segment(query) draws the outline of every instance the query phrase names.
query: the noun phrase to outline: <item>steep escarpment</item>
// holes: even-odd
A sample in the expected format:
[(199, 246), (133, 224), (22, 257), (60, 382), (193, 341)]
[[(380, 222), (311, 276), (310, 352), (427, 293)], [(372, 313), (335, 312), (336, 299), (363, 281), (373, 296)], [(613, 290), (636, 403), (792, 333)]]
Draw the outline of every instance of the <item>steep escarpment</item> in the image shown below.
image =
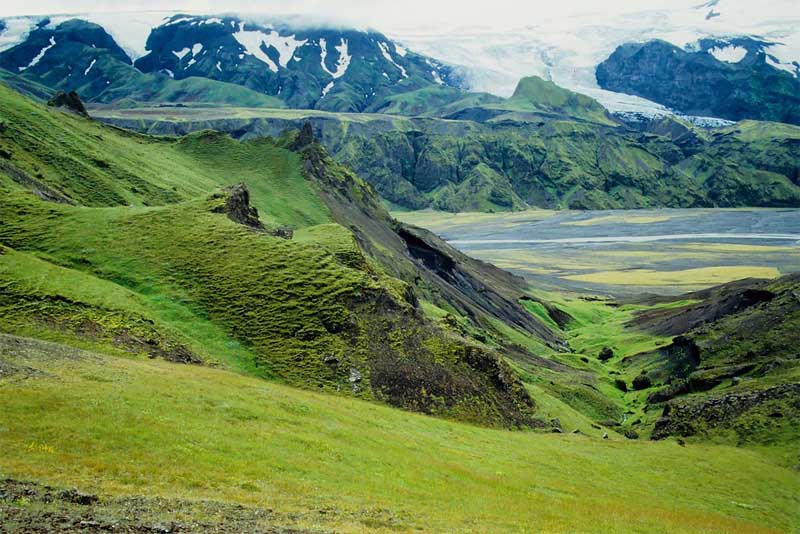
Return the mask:
[(519, 328), (555, 348), (564, 343), (553, 331), (528, 312), (519, 302), (525, 295), (526, 282), (521, 278), (461, 253), (430, 232), (393, 220), (386, 211), (374, 189), (347, 169), (334, 162), (319, 144), (313, 141), (299, 149), (304, 158), (306, 174), (316, 181), (321, 195), (331, 211), (333, 219), (351, 229), (360, 245), (370, 257), (375, 258), (388, 273), (405, 281), (417, 289), (421, 297), (469, 319), (477, 327), (492, 330), (491, 320), (500, 320)]
[(410, 209), (432, 208), (450, 211), (501, 211), (531, 207), (590, 209), (666, 207), (800, 206), (800, 150), (800, 128), (791, 125), (751, 121), (713, 130), (702, 130), (672, 118), (634, 126), (610, 125), (536, 111), (492, 110), (493, 116), (485, 121), (391, 116), (301, 113), (294, 119), (281, 113), (249, 112), (238, 118), (213, 110), (182, 111), (147, 110), (95, 112), (101, 121), (158, 134), (183, 134), (202, 128), (214, 128), (245, 139), (265, 135), (278, 136), (284, 129), (299, 128), (306, 119), (330, 154), (372, 184), (384, 199)]
[(767, 44), (751, 39), (742, 38), (724, 42), (709, 39), (701, 41), (697, 50), (685, 50), (664, 41), (655, 40), (644, 43), (628, 43), (617, 48), (612, 55), (597, 67), (596, 75), (598, 83), (602, 88), (644, 97), (686, 114), (717, 117), (736, 121), (750, 119), (800, 124), (800, 80), (796, 75), (776, 67), (777, 63), (764, 49)]

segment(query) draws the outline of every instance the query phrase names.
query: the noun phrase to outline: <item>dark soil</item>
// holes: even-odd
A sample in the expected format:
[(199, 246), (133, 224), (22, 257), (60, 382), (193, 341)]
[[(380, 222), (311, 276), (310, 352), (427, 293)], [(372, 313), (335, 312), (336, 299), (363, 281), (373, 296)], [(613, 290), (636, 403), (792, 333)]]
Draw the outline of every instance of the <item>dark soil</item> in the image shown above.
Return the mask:
[(685, 333), (702, 325), (714, 322), (726, 316), (738, 313), (753, 306), (770, 301), (776, 296), (763, 288), (769, 281), (748, 280), (745, 286), (741, 281), (700, 292), (687, 294), (685, 298), (702, 300), (698, 303), (676, 308), (646, 310), (638, 314), (628, 325), (651, 332), (656, 335), (667, 336), (674, 336)]
[(366, 532), (370, 526), (397, 527), (403, 530), (404, 522), (389, 511), (378, 509), (346, 514), (337, 509), (327, 508), (292, 514), (280, 513), (273, 510), (212, 501), (195, 501), (138, 496), (119, 498), (100, 496), (76, 489), (64, 489), (11, 479), (0, 480), (0, 533), (62, 533), (73, 532), (96, 533), (187, 533), (191, 532), (288, 534), (333, 532), (333, 528), (319, 528), (309, 529), (292, 526), (297, 523), (325, 523), (347, 515), (366, 526)]

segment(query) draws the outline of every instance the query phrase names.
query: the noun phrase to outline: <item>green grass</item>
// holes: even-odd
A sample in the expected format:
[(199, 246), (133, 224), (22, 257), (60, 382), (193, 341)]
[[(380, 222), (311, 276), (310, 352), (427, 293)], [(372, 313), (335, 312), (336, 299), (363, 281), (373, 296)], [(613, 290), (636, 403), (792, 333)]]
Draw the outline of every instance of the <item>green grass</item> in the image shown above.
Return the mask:
[[(578, 296), (553, 292), (533, 292), (536, 296), (550, 302), (573, 317), (573, 321), (566, 327), (567, 335), (571, 348), (575, 351), (595, 359), (603, 347), (607, 346), (613, 349), (619, 358), (650, 350), (657, 346), (668, 343), (669, 339), (651, 335), (637, 330), (626, 328), (625, 324), (633, 318), (636, 311), (649, 308), (647, 306), (631, 305), (616, 306), (612, 301), (596, 300), (587, 300)], [(685, 305), (686, 300), (668, 304), (674, 306)]]
[(383, 113), (411, 116), (440, 117), (446, 116), (462, 110), (481, 106), (488, 103), (497, 103), (502, 102), (502, 98), (486, 93), (466, 93), (462, 90), (443, 86), (431, 86), (387, 97), (384, 106), (379, 110)]
[[(322, 349), (339, 353), (346, 350), (342, 340), (328, 332), (334, 324), (346, 322), (350, 314), (343, 302), (366, 291), (380, 289), (365, 272), (345, 267), (326, 247), (313, 243), (294, 242), (253, 232), (212, 211), (212, 202), (195, 201), (163, 208), (77, 208), (50, 206), (20, 194), (15, 201), (7, 196), (0, 216), (5, 224), (0, 239), (16, 248), (36, 253), (56, 263), (83, 271), (100, 279), (100, 287), (104, 289), (108, 281), (145, 297), (150, 305), (164, 314), (170, 313), (170, 302), (182, 303), (199, 317), (220, 326), (231, 337), (245, 342), (262, 356), (260, 375), (281, 377), (295, 383), (311, 371), (307, 366), (325, 368), (321, 360), (316, 364), (308, 358), (304, 365), (296, 359)], [(14, 211), (25, 213), (26, 217), (18, 219)], [(13, 264), (16, 257), (12, 255), (7, 260)]]
[[(485, 429), (419, 416), (363, 402), (296, 390), (218, 370), (146, 360), (84, 355), (77, 359), (58, 359), (59, 348), (47, 347), (7, 361), (45, 371), (48, 377), (0, 382), (0, 447), (4, 452), (1, 474), (84, 488), (110, 495), (144, 494), (195, 499), (225, 500), (297, 513), (298, 526), (321, 526), (341, 532), (390, 531), (473, 532), (477, 531), (604, 532), (770, 532), (790, 529), (800, 521), (800, 480), (793, 471), (772, 465), (755, 453), (730, 447), (595, 439), (578, 435), (546, 435)], [(394, 519), (386, 524), (363, 518), (365, 511), (386, 510)], [(324, 518), (308, 513), (321, 509), (332, 510)]]
[[(0, 84), (0, 113), (5, 129), (0, 135), (0, 148), (10, 154), (9, 164), (28, 177), (28, 187), (57, 190), (73, 203), (94, 207), (162, 205), (204, 196), (222, 186), (245, 182), (251, 191), (252, 202), (265, 222), (301, 226), (330, 222), (327, 210), (312, 187), (302, 176), (298, 156), (277, 146), (269, 138), (240, 143), (226, 135), (210, 132), (199, 132), (183, 139), (150, 137), (127, 132), (42, 106), (21, 97)], [(0, 172), (0, 187), (19, 188), (9, 173)]]
[(617, 126), (615, 122), (609, 118), (607, 111), (596, 101), (590, 97), (570, 91), (559, 86), (554, 83), (535, 76), (530, 76), (520, 80), (512, 97), (499, 104), (487, 104), (486, 108), (526, 112), (541, 112), (569, 117), (610, 126)]
[[(119, 355), (142, 352), (142, 347), (115, 343), (115, 337), (124, 332), (147, 338), (162, 339), (173, 344), (183, 344), (209, 364), (222, 365), (229, 369), (258, 375), (254, 354), (220, 327), (211, 322), (184, 298), (173, 298), (155, 291), (152, 284), (139, 293), (112, 282), (106, 281), (78, 270), (59, 266), (29, 254), (5, 248), (0, 256), (0, 288), (4, 292), (0, 302), (0, 330), (69, 344), (85, 348), (101, 347), (104, 351)], [(82, 336), (77, 333), (96, 323), (100, 328), (92, 329), (92, 336)]]
[(566, 276), (565, 278), (570, 280), (612, 285), (655, 286), (682, 286), (717, 285), (745, 278), (777, 278), (781, 273), (774, 267), (739, 265), (737, 266), (724, 266), (708, 267), (671, 271), (660, 271), (648, 269), (635, 269), (616, 271), (604, 271)]

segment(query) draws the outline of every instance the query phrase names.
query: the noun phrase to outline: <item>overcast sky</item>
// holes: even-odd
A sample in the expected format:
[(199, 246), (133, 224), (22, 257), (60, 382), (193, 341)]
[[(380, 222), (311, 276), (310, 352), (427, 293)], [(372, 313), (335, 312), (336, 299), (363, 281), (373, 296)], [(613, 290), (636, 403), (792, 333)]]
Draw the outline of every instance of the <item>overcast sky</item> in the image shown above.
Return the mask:
[(226, 12), (271, 14), (276, 15), (293, 14), (312, 15), (316, 18), (351, 25), (385, 28), (447, 28), (475, 25), (501, 27), (514, 27), (552, 17), (573, 14), (585, 14), (600, 10), (604, 13), (636, 11), (685, 3), (686, 0), (606, 0), (602, 2), (595, 0), (317, 0), (226, 0), (220, 1), (190, 0), (1, 0), (0, 5), (0, 16), (45, 14), (158, 10), (163, 11), (182, 11), (207, 14)]

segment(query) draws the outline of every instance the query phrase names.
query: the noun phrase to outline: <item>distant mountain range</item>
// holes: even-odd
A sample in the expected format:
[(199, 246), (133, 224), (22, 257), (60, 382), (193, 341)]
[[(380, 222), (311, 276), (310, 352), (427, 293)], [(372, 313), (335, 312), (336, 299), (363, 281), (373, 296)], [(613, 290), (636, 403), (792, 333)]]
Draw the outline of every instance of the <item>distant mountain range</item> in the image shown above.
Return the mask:
[[(304, 17), (263, 17), (224, 15), (192, 15), (158, 12), (111, 13), (6, 18), (0, 26), (0, 66), (33, 81), (60, 89), (76, 89), (86, 101), (128, 106), (144, 103), (199, 102), (230, 105), (275, 106), (352, 112), (398, 110), (391, 100), (398, 95), (430, 87), (440, 103), (449, 93), (435, 90), (441, 86), (510, 97), (521, 78), (534, 75), (595, 99), (613, 113), (634, 113), (659, 117), (674, 112), (702, 125), (720, 123), (692, 117), (706, 114), (716, 118), (796, 121), (780, 110), (796, 106), (800, 53), (800, 15), (793, 0), (773, 0), (757, 5), (740, 5), (728, 0), (714, 0), (700, 5), (690, 0), (677, 0), (665, 8), (649, 9), (618, 5), (604, 6), (602, 13), (586, 10), (578, 15), (541, 14), (529, 22), (523, 9), (516, 31), (487, 28), (405, 30), (400, 27), (381, 28), (385, 33), (336, 27)], [(654, 81), (652, 60), (628, 62), (624, 76), (642, 79), (635, 88), (630, 80), (613, 83), (609, 58), (623, 48), (654, 42), (670, 43), (686, 59), (714, 66), (701, 82), (687, 92), (680, 84), (681, 73), (672, 70)], [(725, 78), (724, 90), (735, 93), (732, 103), (719, 94), (707, 101), (716, 80)], [(664, 83), (665, 76), (677, 78), (674, 83)], [(403, 108), (404, 115), (418, 108)], [(694, 99), (690, 106), (681, 100)]]
[(105, 103), (204, 101), (210, 103), (318, 109), (355, 112), (372, 111), (383, 107), (390, 96), (431, 86), (459, 86), (458, 78), (452, 69), (433, 59), (413, 53), (379, 33), (352, 30), (310, 29), (296, 30), (285, 24), (260, 24), (229, 16), (224, 18), (172, 15), (151, 30), (146, 45), (147, 54), (134, 60), (102, 26), (79, 18), (39, 20), (20, 42), (0, 53), (0, 67), (56, 89), (77, 90), (86, 101)]
[(642, 93), (609, 89), (596, 81), (596, 68), (622, 45), (662, 40), (684, 50), (697, 50), (701, 41), (710, 39), (730, 41), (740, 38), (749, 38), (763, 43), (765, 72), (783, 71), (797, 79), (800, 57), (800, 10), (795, 0), (765, 0), (761, 2), (746, 2), (739, 0), (675, 0), (670, 2), (610, 2), (582, 4), (580, 12), (570, 12), (569, 3), (549, 5), (547, 9), (519, 8), (520, 14), (513, 29), (492, 27), (489, 22), (483, 27), (435, 29), (386, 30), (389, 35), (417, 51), (463, 67), (466, 82), (471, 90), (488, 92), (501, 96), (509, 97), (522, 77), (536, 75), (574, 91), (593, 97), (613, 112), (631, 112), (659, 115), (668, 114), (668, 101), (636, 96)]
[[(157, 133), (185, 133), (209, 127), (241, 138), (280, 134), (284, 128), (299, 128), (308, 117), (329, 152), (373, 184), (384, 198), (405, 208), (432, 207), (451, 211), (519, 209), (532, 206), (581, 209), (724, 206), (800, 206), (799, 128), (772, 122), (733, 123), (722, 119), (705, 119), (673, 117), (658, 102), (689, 115), (798, 123), (799, 80), (774, 40), (747, 37), (704, 39), (682, 48), (661, 40), (638, 44), (623, 42), (596, 69), (601, 86), (650, 104), (615, 114), (604, 101), (561, 87), (551, 79), (574, 56), (555, 54), (547, 77), (522, 77), (509, 98), (465, 89), (474, 79), (474, 70), (429, 57), (377, 31), (316, 27), (297, 19), (265, 21), (231, 15), (119, 14), (5, 19), (0, 39), (0, 78), (20, 92), (47, 101), (50, 90), (76, 91), (96, 117), (120, 126)], [(621, 39), (600, 31), (604, 46)], [(634, 24), (631, 36), (649, 35)], [(190, 107), (190, 113), (176, 113), (177, 107)]]
[(308, 120), (330, 153), (376, 187), (382, 197), (406, 209), (432, 208), (450, 211), (501, 211), (531, 207), (595, 209), (670, 207), (800, 206), (800, 127), (770, 122), (745, 121), (722, 128), (703, 129), (671, 116), (622, 122), (609, 115), (598, 102), (536, 77), (522, 79), (513, 97), (506, 99), (478, 94), (436, 104), (437, 96), (454, 98), (460, 93), (456, 89), (421, 90), (396, 96), (393, 101), (392, 111), (426, 110), (414, 117), (384, 114), (333, 114), (319, 111), (187, 109), (161, 108), (122, 110), (95, 110), (95, 118), (115, 125), (156, 134), (180, 135), (212, 128), (244, 139), (279, 135), (283, 130), (299, 128)]

